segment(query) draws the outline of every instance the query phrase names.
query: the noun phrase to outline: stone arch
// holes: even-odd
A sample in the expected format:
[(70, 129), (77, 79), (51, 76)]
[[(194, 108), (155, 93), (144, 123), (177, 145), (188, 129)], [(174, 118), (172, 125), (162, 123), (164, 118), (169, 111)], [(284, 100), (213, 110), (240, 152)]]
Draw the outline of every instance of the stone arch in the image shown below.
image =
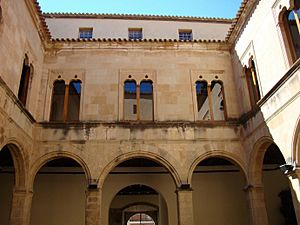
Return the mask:
[(245, 163), (243, 161), (240, 157), (234, 154), (227, 151), (221, 150), (211, 150), (201, 155), (194, 160), (190, 167), (188, 174), (188, 178), (187, 183), (191, 185), (190, 186), (192, 185), (192, 179), (193, 173), (199, 163), (206, 159), (216, 157), (222, 158), (228, 160), (233, 163), (237, 165), (241, 170), (245, 178), (246, 183), (248, 180)]
[(68, 152), (64, 151), (56, 151), (44, 155), (38, 159), (36, 161), (32, 166), (31, 169), (29, 184), (31, 188), (33, 188), (34, 182), (36, 175), (38, 172), (46, 163), (59, 158), (68, 158), (72, 159), (78, 163), (82, 168), (84, 170), (87, 181), (89, 184), (92, 180), (90, 170), (88, 166), (84, 160), (79, 156), (73, 153)]
[(25, 157), (24, 148), (16, 139), (8, 139), (6, 143), (0, 146), (0, 151), (6, 146), (9, 150), (12, 157), (15, 170), (15, 187), (18, 188), (22, 189), (26, 187), (27, 181), (27, 166), (25, 166), (29, 163), (25, 160), (28, 159)]
[(155, 161), (165, 167), (171, 175), (174, 181), (176, 186), (179, 187), (181, 183), (181, 181), (179, 175), (176, 170), (173, 166), (168, 160), (161, 156), (157, 154), (151, 152), (141, 151), (137, 151), (133, 152), (122, 154), (116, 157), (104, 167), (103, 171), (102, 171), (98, 180), (98, 186), (101, 187), (103, 186), (104, 182), (110, 171), (112, 171), (116, 166), (125, 161), (136, 158), (143, 158)]
[(264, 136), (257, 140), (253, 147), (253, 148), (250, 155), (248, 172), (249, 182), (250, 185), (260, 184), (262, 181), (262, 173), (261, 173), (263, 165), (263, 160), (266, 152), (268, 148), (274, 141), (271, 137), (267, 136)]
[(300, 124), (300, 115), (297, 120), (295, 128), (293, 133), (292, 140), (292, 160), (297, 163), (296, 164), (297, 166), (300, 162), (299, 163), (300, 155)]

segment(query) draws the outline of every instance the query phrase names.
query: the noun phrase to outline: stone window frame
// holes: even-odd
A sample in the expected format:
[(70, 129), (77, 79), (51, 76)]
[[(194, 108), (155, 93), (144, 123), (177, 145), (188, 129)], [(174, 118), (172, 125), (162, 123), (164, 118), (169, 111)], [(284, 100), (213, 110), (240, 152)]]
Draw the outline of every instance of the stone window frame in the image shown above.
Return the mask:
[(291, 38), (289, 34), (289, 29), (285, 21), (285, 15), (286, 11), (290, 11), (291, 10), (295, 7), (294, 4), (294, 0), (278, 0), (273, 4), (272, 9), (273, 15), (276, 26), (277, 32), (280, 42), (280, 44), (284, 58), (286, 69), (289, 69), (297, 59), (295, 53), (293, 45)]
[(157, 86), (156, 71), (154, 70), (139, 70), (131, 69), (125, 70), (127, 69), (123, 70), (120, 70), (119, 73), (119, 107), (118, 120), (121, 121), (126, 121), (124, 117), (125, 117), (124, 112), (124, 83), (129, 80), (135, 80), (136, 84), (136, 85), (140, 85), (141, 82), (150, 80), (152, 81), (153, 95), (153, 120), (149, 121), (141, 120), (133, 120), (131, 121), (142, 122), (151, 122), (156, 121), (157, 113)]
[(52, 102), (53, 84), (58, 80), (64, 80), (65, 84), (68, 85), (73, 81), (76, 80), (80, 80), (81, 82), (81, 90), (80, 103), (79, 116), (79, 120), (77, 121), (65, 121), (68, 122), (75, 122), (82, 121), (84, 109), (83, 108), (84, 104), (85, 82), (85, 72), (82, 70), (61, 70), (63, 71), (57, 70), (49, 70), (48, 73), (48, 77), (46, 95), (44, 111), (44, 115), (43, 117), (45, 121), (50, 121), (51, 107)]
[[(210, 109), (210, 116), (211, 120), (209, 120), (210, 122), (221, 121), (226, 121), (228, 118), (228, 109), (227, 105), (226, 100), (227, 99), (225, 90), (226, 88), (226, 83), (223, 81), (226, 79), (223, 79), (225, 71), (223, 70), (191, 70), (190, 75), (192, 94), (193, 109), (194, 115), (194, 121), (206, 121), (198, 119), (198, 109), (197, 96), (196, 83), (200, 81), (200, 82), (203, 81), (207, 82), (208, 92), (208, 96), (210, 103), (209, 105)], [(216, 82), (217, 81), (222, 83), (223, 104), (224, 110), (224, 120), (214, 120), (214, 118), (211, 104), (212, 100), (209, 92), (210, 88), (212, 82)]]

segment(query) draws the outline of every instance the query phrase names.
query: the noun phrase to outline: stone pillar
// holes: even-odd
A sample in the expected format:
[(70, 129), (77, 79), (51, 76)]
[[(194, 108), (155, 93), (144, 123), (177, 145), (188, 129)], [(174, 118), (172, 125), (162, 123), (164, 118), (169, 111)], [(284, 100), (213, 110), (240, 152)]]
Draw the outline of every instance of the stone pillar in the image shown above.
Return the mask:
[(86, 201), (85, 220), (85, 225), (100, 225), (100, 215), (101, 195), (101, 191), (98, 187), (93, 185), (89, 185), (87, 190), (86, 193)]
[(11, 209), (9, 225), (29, 225), (30, 223), (31, 208), (32, 202), (33, 192), (30, 190), (15, 188), (13, 192), (12, 202)]
[(193, 208), (193, 201), (192, 190), (190, 187), (190, 185), (181, 185), (181, 187), (177, 189), (178, 215), (178, 221), (179, 225), (194, 225)]
[(245, 190), (247, 194), (248, 205), (250, 213), (250, 224), (253, 225), (268, 225), (268, 217), (265, 202), (263, 185), (261, 184), (262, 185), (257, 185), (255, 186), (249, 185)]
[(297, 169), (297, 170), (289, 174), (288, 173), (288, 177), (290, 182), (290, 187), (292, 195), (293, 201), (293, 203), (297, 220), (298, 224), (300, 224), (300, 169)]

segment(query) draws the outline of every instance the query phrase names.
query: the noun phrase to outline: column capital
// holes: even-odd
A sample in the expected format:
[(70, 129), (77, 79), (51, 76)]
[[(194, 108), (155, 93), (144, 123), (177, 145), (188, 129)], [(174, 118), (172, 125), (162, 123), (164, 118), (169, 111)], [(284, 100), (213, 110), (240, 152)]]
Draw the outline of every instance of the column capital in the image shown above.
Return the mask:
[(181, 184), (178, 188), (177, 186), (176, 192), (189, 192), (194, 190), (192, 189), (190, 184)]
[(254, 190), (259, 191), (263, 191), (264, 189), (264, 188), (263, 184), (247, 184), (243, 189), (245, 192), (256, 191)]

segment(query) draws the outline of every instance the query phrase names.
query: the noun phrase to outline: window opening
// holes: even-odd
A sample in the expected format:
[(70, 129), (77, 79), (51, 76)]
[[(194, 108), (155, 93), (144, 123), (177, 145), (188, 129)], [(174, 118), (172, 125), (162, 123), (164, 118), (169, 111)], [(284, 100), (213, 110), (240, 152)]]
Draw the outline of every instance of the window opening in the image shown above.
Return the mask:
[(79, 28), (79, 38), (82, 39), (88, 39), (93, 37), (93, 28)]
[(140, 84), (140, 119), (143, 120), (153, 120), (153, 90), (152, 81), (142, 81)]
[(184, 31), (179, 31), (179, 40), (193, 40), (193, 38), (192, 31), (190, 30), (186, 30)]
[(50, 121), (63, 121), (64, 119), (63, 112), (64, 114), (64, 107), (65, 89), (65, 82), (63, 81), (55, 81), (53, 87), (52, 101), (51, 108)]
[(206, 81), (198, 81), (197, 80), (196, 85), (197, 104), (198, 119), (203, 120), (210, 120), (210, 111), (208, 95), (208, 86)]
[(80, 105), (81, 91), (81, 82), (79, 81), (72, 81), (69, 86), (68, 104), (67, 115), (67, 120), (70, 121), (75, 121), (79, 120)]
[(127, 225), (155, 225), (155, 223), (151, 216), (150, 216), (145, 213), (137, 213), (130, 217), (130, 218), (127, 223)]
[(81, 81), (78, 80), (70, 82), (71, 83), (67, 86), (63, 80), (59, 80), (54, 82), (52, 98), (51, 106), (50, 121), (78, 121), (79, 119), (80, 109), (81, 87)]
[(135, 28), (137, 29), (131, 28), (129, 28), (128, 31), (128, 38), (132, 40), (138, 40), (143, 39), (143, 35), (142, 30), (141, 28)]
[(23, 64), (21, 78), (18, 93), (18, 98), (22, 103), (25, 107), (26, 105), (27, 99), (29, 87), (31, 72), (31, 68), (27, 61), (28, 61), (27, 56), (24, 60)]
[[(125, 81), (124, 86), (124, 119), (127, 120), (136, 120), (137, 118), (137, 86), (135, 81), (133, 80), (129, 80), (131, 81)], [(136, 107), (136, 111), (135, 109)]]
[(286, 12), (285, 17), (286, 24), (288, 28), (288, 31), (292, 44), (295, 54), (296, 59), (300, 58), (300, 22), (299, 17), (300, 19), (300, 14), (299, 5), (300, 3), (295, 1), (295, 6), (296, 6), (293, 10), (289, 11)]
[(246, 68), (246, 76), (248, 87), (249, 92), (250, 100), (252, 107), (256, 105), (257, 102), (261, 99), (260, 88), (259, 86), (257, 73), (255, 64), (253, 60), (251, 58), (249, 68)]
[(212, 104), (212, 108), (214, 119), (215, 120), (224, 120), (225, 118), (224, 101), (223, 90), (223, 86), (221, 81), (212, 81), (211, 84), (211, 88)]

